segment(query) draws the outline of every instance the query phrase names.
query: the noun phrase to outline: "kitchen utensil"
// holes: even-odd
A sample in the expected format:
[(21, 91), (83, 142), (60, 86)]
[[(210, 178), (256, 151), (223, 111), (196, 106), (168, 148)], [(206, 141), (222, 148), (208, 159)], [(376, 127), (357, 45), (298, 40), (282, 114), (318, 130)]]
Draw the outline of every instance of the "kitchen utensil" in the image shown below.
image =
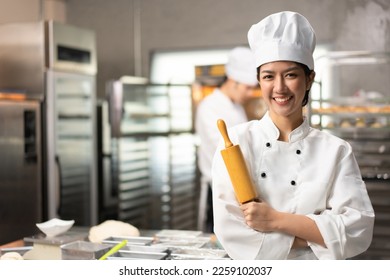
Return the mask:
[(106, 253), (101, 257), (100, 256), (99, 260), (103, 260), (108, 259), (106, 258), (116, 253), (117, 252), (123, 247), (127, 245), (127, 240), (123, 240), (123, 241), (116, 245), (112, 248)]
[(221, 118), (217, 122), (218, 128), (224, 140), (225, 144), (225, 149), (221, 150), (221, 153), (232, 183), (237, 200), (242, 204), (252, 201), (256, 200), (258, 197), (257, 193), (249, 174), (246, 163), (239, 145), (234, 145), (229, 138), (225, 122)]

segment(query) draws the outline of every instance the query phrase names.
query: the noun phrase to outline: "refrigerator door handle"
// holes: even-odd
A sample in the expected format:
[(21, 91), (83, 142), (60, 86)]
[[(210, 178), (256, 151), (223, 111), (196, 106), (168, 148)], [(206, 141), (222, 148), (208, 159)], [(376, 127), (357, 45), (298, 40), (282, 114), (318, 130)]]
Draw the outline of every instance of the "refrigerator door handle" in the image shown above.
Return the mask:
[(103, 166), (104, 186), (106, 195), (105, 199), (106, 203), (110, 204), (110, 201), (116, 201), (118, 194), (118, 185), (112, 181), (115, 181), (112, 176), (112, 169), (111, 171), (112, 164), (112, 160), (113, 156), (112, 153), (103, 153), (102, 156)]
[(37, 150), (36, 119), (36, 112), (33, 110), (24, 110), (24, 162), (28, 164), (37, 164), (38, 160)]
[(61, 197), (62, 185), (63, 187), (62, 181), (61, 166), (60, 159), (58, 155), (55, 156), (56, 169), (56, 173), (57, 179), (55, 187), (55, 199), (56, 199), (55, 203), (55, 207), (57, 214), (57, 215), (61, 216), (61, 201), (62, 203)]

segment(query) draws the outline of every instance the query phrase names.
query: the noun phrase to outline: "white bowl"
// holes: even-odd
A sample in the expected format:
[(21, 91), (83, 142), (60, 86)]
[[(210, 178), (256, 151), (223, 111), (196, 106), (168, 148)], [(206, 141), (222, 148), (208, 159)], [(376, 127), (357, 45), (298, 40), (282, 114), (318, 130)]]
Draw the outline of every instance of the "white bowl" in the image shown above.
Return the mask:
[(74, 222), (74, 220), (63, 220), (55, 218), (54, 218), (50, 220), (42, 223), (37, 223), (36, 226), (44, 233), (45, 233), (47, 237), (53, 237), (61, 234), (66, 232), (67, 231), (73, 226)]

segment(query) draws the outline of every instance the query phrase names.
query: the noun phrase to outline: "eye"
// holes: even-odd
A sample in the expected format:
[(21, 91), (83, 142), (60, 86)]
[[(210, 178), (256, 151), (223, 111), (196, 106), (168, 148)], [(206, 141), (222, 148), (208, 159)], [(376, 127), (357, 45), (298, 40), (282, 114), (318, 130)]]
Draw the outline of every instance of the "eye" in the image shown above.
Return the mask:
[(273, 78), (274, 77), (270, 74), (265, 74), (267, 75), (263, 75), (262, 78), (264, 80), (269, 80)]
[(290, 73), (286, 73), (286, 77), (289, 78), (295, 78), (299, 75), (297, 73), (293, 72), (288, 72)]

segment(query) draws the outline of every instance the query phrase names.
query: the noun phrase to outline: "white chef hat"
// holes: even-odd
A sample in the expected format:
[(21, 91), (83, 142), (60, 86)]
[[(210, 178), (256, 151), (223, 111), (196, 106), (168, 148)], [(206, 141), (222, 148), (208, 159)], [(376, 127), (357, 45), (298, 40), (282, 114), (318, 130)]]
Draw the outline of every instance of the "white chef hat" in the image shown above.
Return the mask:
[(255, 56), (256, 67), (269, 62), (282, 60), (298, 62), (307, 65), (312, 71), (314, 67), (313, 53), (316, 43), (316, 38), (314, 30), (306, 18), (299, 13), (288, 11), (271, 14), (256, 24), (252, 25), (248, 32), (248, 38), (249, 44)]
[(245, 47), (236, 47), (229, 52), (228, 57), (228, 61), (225, 66), (226, 76), (236, 81), (247, 85), (254, 86), (258, 85), (256, 67), (255, 62), (255, 58), (252, 52), (249, 48)]

